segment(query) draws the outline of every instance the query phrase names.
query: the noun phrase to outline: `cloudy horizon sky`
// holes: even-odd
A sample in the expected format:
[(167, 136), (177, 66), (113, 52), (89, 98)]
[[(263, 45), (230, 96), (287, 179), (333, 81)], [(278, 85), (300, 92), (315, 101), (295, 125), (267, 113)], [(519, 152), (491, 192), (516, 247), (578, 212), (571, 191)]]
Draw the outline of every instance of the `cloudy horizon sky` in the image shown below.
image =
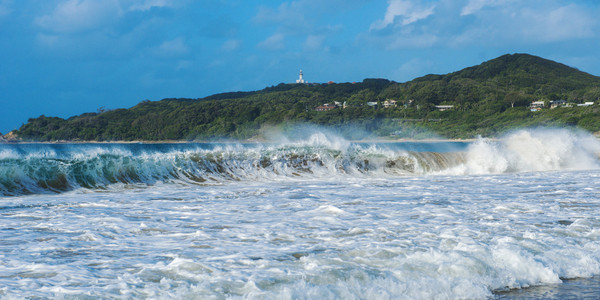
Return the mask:
[(283, 82), (294, 82), (300, 68), (309, 82), (344, 82), (361, 81), (365, 78), (383, 78), (403, 82), (428, 74), (443, 74), (481, 63), (507, 53), (528, 53), (563, 63), (594, 75), (600, 74), (600, 2), (589, 0), (570, 1), (554, 0), (299, 0), (291, 1), (183, 0), (0, 0), (0, 134), (16, 129), (29, 118), (41, 115), (67, 117), (104, 108), (128, 108), (146, 99), (155, 101), (165, 98), (199, 98), (220, 92), (256, 90)]

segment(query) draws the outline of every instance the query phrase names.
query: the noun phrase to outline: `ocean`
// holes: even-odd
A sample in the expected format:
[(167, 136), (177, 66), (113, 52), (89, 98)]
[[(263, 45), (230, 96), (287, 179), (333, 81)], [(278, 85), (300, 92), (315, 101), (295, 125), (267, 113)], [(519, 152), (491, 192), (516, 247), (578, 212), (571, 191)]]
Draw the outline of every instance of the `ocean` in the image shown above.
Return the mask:
[(302, 139), (284, 139), (268, 143), (96, 144), (0, 144), (0, 299), (98, 299), (437, 299), (596, 298), (600, 293), (600, 142), (589, 134), (562, 129), (519, 130), (499, 139), (480, 139), (470, 142), (352, 142), (318, 130)]

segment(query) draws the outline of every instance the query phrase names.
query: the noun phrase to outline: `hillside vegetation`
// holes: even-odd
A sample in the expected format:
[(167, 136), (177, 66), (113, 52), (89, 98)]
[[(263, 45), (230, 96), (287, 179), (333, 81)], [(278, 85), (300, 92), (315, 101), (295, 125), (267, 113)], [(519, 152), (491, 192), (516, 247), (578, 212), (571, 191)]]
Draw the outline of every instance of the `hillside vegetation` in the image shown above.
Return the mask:
[[(449, 138), (469, 138), (477, 136), (495, 136), (513, 128), (533, 126), (576, 126), (592, 132), (600, 131), (600, 78), (556, 62), (525, 54), (505, 55), (447, 75), (427, 75), (402, 84), (383, 79), (367, 79), (359, 83), (319, 84), (281, 84), (258, 91), (225, 93), (198, 99), (166, 99), (159, 101), (144, 101), (131, 108), (84, 114), (66, 119), (43, 116), (31, 119), (13, 134), (24, 140), (47, 141), (63, 140), (80, 141), (177, 140), (201, 140), (221, 138), (244, 139), (260, 136), (262, 128), (275, 126), (285, 130), (297, 124), (315, 124), (336, 129), (349, 138), (364, 138), (367, 133), (382, 137), (411, 138), (429, 137), (433, 134)], [(543, 101), (547, 103), (553, 100), (565, 100), (575, 107), (561, 107), (533, 112), (528, 107), (532, 101)], [(347, 104), (345, 108), (340, 107), (327, 111), (315, 111), (316, 106), (335, 102)], [(397, 100), (396, 106), (384, 108), (385, 99)], [(440, 111), (435, 105), (453, 105), (452, 110)], [(577, 107), (577, 103), (596, 102), (591, 106)]]

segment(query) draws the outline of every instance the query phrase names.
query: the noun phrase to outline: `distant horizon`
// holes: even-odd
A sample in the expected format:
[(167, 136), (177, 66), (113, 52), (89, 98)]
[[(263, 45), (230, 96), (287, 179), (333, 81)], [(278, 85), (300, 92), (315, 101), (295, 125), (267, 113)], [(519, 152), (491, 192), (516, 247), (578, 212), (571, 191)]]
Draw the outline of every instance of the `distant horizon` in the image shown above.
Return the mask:
[(131, 107), (146, 99), (154, 101), (166, 98), (200, 98), (228, 91), (252, 91), (283, 83), (294, 83), (301, 68), (308, 83), (357, 82), (367, 78), (383, 78), (397, 82), (404, 82), (430, 74), (444, 74), (460, 70), (509, 53), (526, 53), (561, 63), (590, 74), (600, 74), (599, 40), (600, 28), (600, 2), (586, 0), (518, 1), (442, 0), (332, 1), (300, 0), (292, 1), (270, 0), (257, 3), (230, 1), (186, 1), (117, 0), (111, 1), (69, 0), (52, 0), (39, 2), (0, 0), (0, 94), (0, 133), (5, 134), (41, 114), (66, 118), (102, 108), (110, 109)]

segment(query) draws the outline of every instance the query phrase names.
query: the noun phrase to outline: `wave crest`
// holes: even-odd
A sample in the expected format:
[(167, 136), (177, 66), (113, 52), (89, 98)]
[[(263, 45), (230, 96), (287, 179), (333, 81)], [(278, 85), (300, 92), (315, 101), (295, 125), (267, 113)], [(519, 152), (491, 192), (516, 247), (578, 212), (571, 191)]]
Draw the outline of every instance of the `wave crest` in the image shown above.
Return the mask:
[(479, 139), (468, 148), (465, 158), (465, 164), (447, 171), (450, 174), (494, 174), (520, 172), (529, 172), (567, 170), (586, 170), (599, 168), (598, 153), (600, 153), (600, 142), (590, 134), (562, 129), (538, 129), (536, 130), (521, 130), (508, 135), (500, 140)]
[(337, 176), (356, 176), (373, 177), (439, 174), (449, 175), (494, 174), (517, 172), (594, 169), (600, 167), (597, 154), (600, 150), (600, 143), (592, 135), (564, 130), (521, 130), (498, 140), (480, 139), (470, 144), (465, 151), (446, 152), (440, 144), (431, 143), (429, 147), (440, 151), (410, 151), (400, 143), (353, 143), (321, 133), (314, 134), (302, 141), (273, 144), (202, 144), (178, 146), (152, 145), (48, 145), (25, 147), (5, 145), (0, 150), (0, 193), (5, 196), (37, 193), (62, 192), (79, 188), (104, 189), (115, 184), (137, 184), (152, 185), (158, 182), (197, 184), (221, 183), (226, 181), (261, 180), (304, 177), (315, 178), (329, 178)]

